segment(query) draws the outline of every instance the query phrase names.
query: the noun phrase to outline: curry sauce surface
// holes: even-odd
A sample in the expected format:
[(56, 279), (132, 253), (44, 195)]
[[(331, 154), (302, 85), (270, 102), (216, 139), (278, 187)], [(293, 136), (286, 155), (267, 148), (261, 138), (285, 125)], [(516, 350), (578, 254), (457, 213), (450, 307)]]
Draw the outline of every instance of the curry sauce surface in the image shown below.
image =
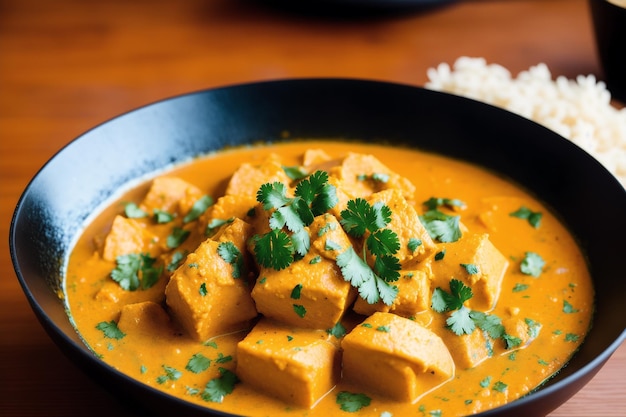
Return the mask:
[[(199, 394), (210, 380), (220, 375), (219, 367), (235, 371), (237, 343), (245, 337), (245, 331), (218, 336), (205, 343), (195, 341), (177, 326), (139, 328), (119, 340), (106, 337), (97, 327), (99, 323), (119, 320), (121, 304), (140, 301), (144, 295), (139, 291), (105, 299), (98, 295), (105, 286), (118, 285), (109, 277), (115, 263), (103, 261), (99, 253), (102, 240), (110, 228), (113, 217), (123, 212), (123, 203), (131, 201), (139, 202), (148, 189), (148, 182), (129, 191), (102, 211), (86, 228), (76, 245), (68, 261), (65, 285), (65, 296), (71, 318), (84, 341), (102, 360), (143, 383), (191, 402), (236, 414), (259, 416), (321, 416), (347, 413), (362, 416), (450, 416), (471, 414), (501, 405), (527, 394), (564, 366), (583, 340), (590, 324), (593, 307), (593, 289), (585, 259), (574, 239), (549, 209), (523, 189), (479, 167), (436, 155), (390, 146), (320, 141), (304, 141), (229, 150), (203, 157), (168, 172), (193, 184), (215, 198), (222, 195), (229, 178), (242, 162), (260, 160), (271, 153), (279, 154), (284, 165), (299, 165), (305, 149), (322, 148), (331, 156), (340, 156), (348, 152), (359, 152), (374, 155), (396, 173), (411, 180), (416, 187), (415, 198), (417, 212), (423, 211), (419, 203), (431, 197), (455, 198), (464, 201), (467, 207), (460, 213), (462, 222), (471, 232), (488, 233), (491, 241), (510, 263), (503, 281), (498, 301), (493, 313), (501, 317), (514, 314), (541, 324), (540, 332), (531, 343), (520, 348), (494, 350), (493, 356), (471, 369), (456, 369), (453, 379), (418, 399), (414, 404), (400, 403), (369, 393), (371, 404), (353, 413), (341, 412), (335, 396), (340, 391), (363, 392), (362, 388), (341, 382), (312, 409), (301, 409), (260, 393), (241, 382), (220, 403), (207, 401)], [(520, 260), (528, 250), (539, 254), (546, 262), (540, 277), (520, 273)], [(509, 215), (523, 206), (543, 214), (539, 228), (531, 227), (526, 220)], [(199, 353), (211, 360), (211, 366), (205, 372), (195, 373), (185, 369), (190, 358)], [(430, 327), (445, 327), (437, 313), (431, 313)], [(163, 286), (158, 284), (148, 291), (163, 291)], [(177, 378), (168, 378), (173, 369), (178, 372)]]

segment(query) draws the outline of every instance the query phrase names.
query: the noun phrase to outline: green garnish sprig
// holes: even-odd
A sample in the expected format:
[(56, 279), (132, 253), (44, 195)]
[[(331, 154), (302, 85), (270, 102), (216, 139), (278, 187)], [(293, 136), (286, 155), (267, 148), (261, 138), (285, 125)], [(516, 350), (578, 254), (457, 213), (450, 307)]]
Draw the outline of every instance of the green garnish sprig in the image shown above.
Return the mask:
[(460, 227), (460, 216), (456, 215), (450, 215), (439, 210), (439, 207), (447, 207), (452, 209), (457, 208), (464, 208), (466, 204), (462, 201), (457, 199), (431, 197), (423, 203), (427, 210), (423, 215), (419, 216), (420, 220), (428, 232), (432, 239), (442, 242), (454, 242), (461, 238), (462, 234)]
[(434, 291), (431, 300), (431, 306), (433, 310), (439, 313), (452, 312), (446, 321), (449, 329), (459, 336), (466, 334), (471, 334), (477, 327), (485, 332), (493, 339), (502, 339), (505, 343), (507, 349), (514, 348), (522, 342), (519, 338), (507, 334), (500, 318), (495, 315), (469, 309), (463, 304), (474, 296), (470, 287), (466, 286), (463, 282), (455, 279), (451, 279), (450, 284), (450, 293), (438, 287)]
[[(395, 255), (400, 248), (399, 238), (393, 230), (386, 228), (391, 221), (392, 212), (388, 206), (381, 202), (371, 205), (365, 199), (358, 198), (348, 201), (346, 208), (341, 213), (340, 223), (347, 234), (355, 238), (365, 238), (362, 255), (358, 255), (352, 246), (337, 256), (336, 261), (342, 272), (344, 278), (357, 288), (361, 297), (371, 305), (381, 300), (387, 305), (393, 304), (398, 293), (398, 287), (391, 284), (399, 279), (401, 266), (399, 260)], [(374, 258), (373, 267), (368, 266), (367, 258), (368, 251)]]
[(133, 254), (121, 255), (116, 258), (116, 267), (110, 274), (112, 279), (117, 282), (124, 290), (133, 291), (140, 289), (144, 290), (153, 286), (158, 280), (163, 270), (163, 266), (155, 267), (156, 258), (152, 258), (148, 253), (144, 254)]
[(328, 183), (328, 173), (321, 171), (317, 171), (297, 184), (293, 197), (287, 197), (287, 187), (282, 182), (264, 183), (257, 192), (257, 201), (262, 204), (264, 210), (272, 211), (269, 222), (270, 231), (262, 236), (255, 236), (254, 252), (260, 265), (278, 270), (286, 268), (297, 258), (305, 256), (310, 248), (310, 237), (308, 231), (304, 228), (311, 224), (316, 216), (323, 214), (339, 203), (334, 185)]

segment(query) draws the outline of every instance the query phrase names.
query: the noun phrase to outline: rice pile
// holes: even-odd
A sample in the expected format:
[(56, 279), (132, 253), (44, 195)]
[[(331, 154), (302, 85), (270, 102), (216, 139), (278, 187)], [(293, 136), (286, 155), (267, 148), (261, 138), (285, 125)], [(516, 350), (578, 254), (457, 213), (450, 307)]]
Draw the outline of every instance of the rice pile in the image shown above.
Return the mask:
[(611, 105), (611, 96), (604, 82), (597, 82), (594, 75), (579, 75), (574, 81), (560, 75), (554, 81), (547, 66), (541, 63), (520, 73), (514, 79), (506, 68), (497, 64), (487, 64), (485, 59), (481, 58), (462, 57), (457, 59), (452, 68), (446, 63), (442, 63), (436, 68), (431, 68), (427, 71), (428, 81), (424, 87), (434, 90), (448, 92), (481, 101), (504, 108), (541, 124), (553, 130), (585, 150), (598, 160), (626, 186), (626, 108), (619, 110)]

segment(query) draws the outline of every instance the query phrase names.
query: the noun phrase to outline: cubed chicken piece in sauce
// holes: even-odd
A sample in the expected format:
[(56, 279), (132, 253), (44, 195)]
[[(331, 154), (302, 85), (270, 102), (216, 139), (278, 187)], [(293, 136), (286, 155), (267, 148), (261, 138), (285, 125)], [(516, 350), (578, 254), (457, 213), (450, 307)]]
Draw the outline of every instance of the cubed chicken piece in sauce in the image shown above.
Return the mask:
[(236, 374), (244, 382), (259, 390), (293, 405), (306, 408), (311, 408), (334, 387), (339, 380), (341, 371), (340, 360), (341, 354), (337, 343), (333, 343), (333, 337), (323, 330), (295, 328), (262, 318), (243, 340), (237, 346), (237, 363)]
[[(256, 317), (257, 313), (250, 292), (250, 284), (246, 272), (250, 267), (245, 244), (251, 233), (251, 226), (239, 219), (235, 219), (232, 223), (222, 229), (219, 234), (205, 241), (193, 252), (188, 255), (183, 263), (172, 275), (165, 291), (167, 305), (188, 333), (195, 339), (201, 341), (223, 333), (247, 328), (250, 320)], [(220, 255), (220, 250), (228, 250), (229, 256)]]
[(421, 396), (454, 377), (455, 365), (451, 355), (441, 338), (431, 331), (412, 320), (398, 316), (392, 313), (376, 312), (344, 337), (341, 344), (343, 351), (343, 378), (351, 383), (378, 394), (399, 401), (416, 402)]

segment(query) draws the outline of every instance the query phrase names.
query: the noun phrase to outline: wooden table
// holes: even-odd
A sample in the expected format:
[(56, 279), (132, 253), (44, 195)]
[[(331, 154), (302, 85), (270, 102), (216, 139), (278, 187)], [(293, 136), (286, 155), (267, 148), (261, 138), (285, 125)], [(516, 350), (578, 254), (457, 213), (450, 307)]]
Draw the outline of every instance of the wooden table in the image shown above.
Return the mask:
[[(294, 77), (360, 77), (422, 85), (427, 81), (426, 70), (442, 62), (452, 63), (459, 56), (480, 56), (509, 68), (514, 74), (540, 62), (546, 62), (554, 75), (599, 74), (586, 0), (531, 0), (463, 1), (426, 11), (345, 19), (287, 13), (244, 0), (105, 0), (92, 2), (80, 0), (0, 0), (0, 257), (0, 416), (128, 416), (135, 415), (70, 363), (43, 332), (21, 291), (11, 265), (7, 238), (13, 210), (23, 188), (47, 159), (76, 136), (111, 117), (156, 100), (201, 89), (249, 81)], [(626, 345), (622, 346), (589, 385), (551, 415), (556, 416), (626, 416), (626, 388), (623, 377), (626, 373)]]

